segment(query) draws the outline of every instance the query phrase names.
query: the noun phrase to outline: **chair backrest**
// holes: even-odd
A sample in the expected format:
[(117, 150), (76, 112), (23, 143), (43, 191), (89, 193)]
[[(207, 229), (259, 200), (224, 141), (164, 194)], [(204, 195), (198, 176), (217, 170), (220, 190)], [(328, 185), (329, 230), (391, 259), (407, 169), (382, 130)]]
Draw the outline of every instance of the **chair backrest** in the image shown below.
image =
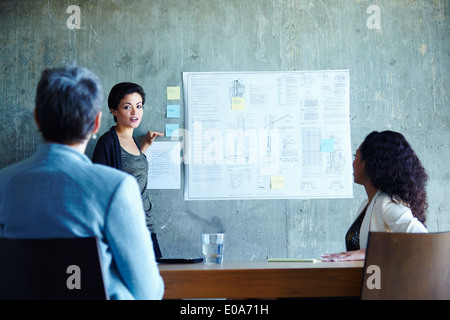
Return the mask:
[(83, 238), (45, 239), (10, 239), (0, 238), (0, 299), (16, 300), (37, 299), (41, 300), (48, 299), (56, 300), (77, 299), (107, 299), (101, 269), (97, 238), (93, 237)]
[(361, 292), (361, 299), (368, 300), (378, 299), (391, 300), (431, 300), (450, 299), (450, 232), (440, 233), (399, 233), (371, 232), (369, 237), (365, 261), (362, 287)]

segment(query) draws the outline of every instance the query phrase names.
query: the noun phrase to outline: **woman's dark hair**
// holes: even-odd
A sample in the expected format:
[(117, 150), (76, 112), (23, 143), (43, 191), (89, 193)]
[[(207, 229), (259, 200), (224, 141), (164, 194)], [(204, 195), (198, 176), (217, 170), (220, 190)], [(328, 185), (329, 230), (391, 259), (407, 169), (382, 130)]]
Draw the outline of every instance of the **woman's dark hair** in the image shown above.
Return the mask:
[(393, 200), (400, 201), (409, 206), (414, 216), (425, 225), (426, 213), (428, 207), (426, 190), (426, 185), (428, 177), (422, 164), (413, 150), (402, 134), (391, 131), (384, 131), (382, 132), (373, 132), (368, 135), (361, 145), (360, 150), (363, 162), (365, 160), (365, 171), (369, 179), (373, 186), (390, 195)]
[[(146, 104), (145, 103), (145, 93), (143, 89), (140, 85), (133, 83), (127, 82), (123, 82), (117, 84), (113, 86), (108, 97), (108, 106), (110, 110), (117, 110), (120, 102), (125, 96), (132, 93), (137, 93), (141, 95), (142, 101), (142, 105)], [(117, 119), (114, 115), (114, 121), (117, 122)]]
[(61, 68), (48, 69), (43, 71), (37, 87), (36, 98), (36, 118), (38, 122), (39, 129), (46, 141), (65, 144), (79, 143), (88, 138), (94, 128), (96, 116), (101, 110), (103, 95), (101, 84), (97, 76), (86, 68), (69, 65)]

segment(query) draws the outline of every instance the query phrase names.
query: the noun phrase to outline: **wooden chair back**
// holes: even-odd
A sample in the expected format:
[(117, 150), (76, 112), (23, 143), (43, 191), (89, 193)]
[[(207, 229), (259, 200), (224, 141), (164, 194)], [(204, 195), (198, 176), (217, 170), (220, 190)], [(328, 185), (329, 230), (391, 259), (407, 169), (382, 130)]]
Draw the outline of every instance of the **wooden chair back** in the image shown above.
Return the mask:
[(442, 233), (399, 233), (371, 232), (369, 237), (365, 261), (361, 295), (361, 299), (367, 300), (378, 299), (412, 300), (417, 299), (423, 300), (450, 299), (450, 232)]

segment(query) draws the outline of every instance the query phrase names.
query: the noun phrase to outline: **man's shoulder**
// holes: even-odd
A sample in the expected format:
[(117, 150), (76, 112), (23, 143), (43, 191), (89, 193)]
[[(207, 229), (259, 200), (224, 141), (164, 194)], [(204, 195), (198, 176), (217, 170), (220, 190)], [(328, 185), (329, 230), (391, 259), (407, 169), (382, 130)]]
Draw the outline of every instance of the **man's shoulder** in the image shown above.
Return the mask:
[(102, 164), (96, 163), (92, 163), (92, 165), (91, 170), (97, 174), (106, 178), (107, 179), (119, 180), (123, 180), (130, 176), (129, 174), (121, 170)]
[(1, 169), (0, 170), (0, 179), (5, 179), (9, 176), (14, 175), (15, 172), (24, 172), (31, 161), (31, 158), (29, 158), (16, 163), (14, 163)]

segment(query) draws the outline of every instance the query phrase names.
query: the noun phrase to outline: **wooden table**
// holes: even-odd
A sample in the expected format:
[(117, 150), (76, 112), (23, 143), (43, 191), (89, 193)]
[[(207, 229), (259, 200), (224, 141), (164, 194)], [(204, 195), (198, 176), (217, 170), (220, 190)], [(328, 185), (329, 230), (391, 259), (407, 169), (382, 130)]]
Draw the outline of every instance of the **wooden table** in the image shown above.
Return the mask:
[(252, 298), (261, 299), (310, 297), (359, 297), (363, 271), (363, 260), (354, 262), (225, 262), (221, 265), (187, 264), (158, 264), (160, 273), (164, 280), (165, 286), (164, 299), (203, 299), (212, 298), (245, 299)]

